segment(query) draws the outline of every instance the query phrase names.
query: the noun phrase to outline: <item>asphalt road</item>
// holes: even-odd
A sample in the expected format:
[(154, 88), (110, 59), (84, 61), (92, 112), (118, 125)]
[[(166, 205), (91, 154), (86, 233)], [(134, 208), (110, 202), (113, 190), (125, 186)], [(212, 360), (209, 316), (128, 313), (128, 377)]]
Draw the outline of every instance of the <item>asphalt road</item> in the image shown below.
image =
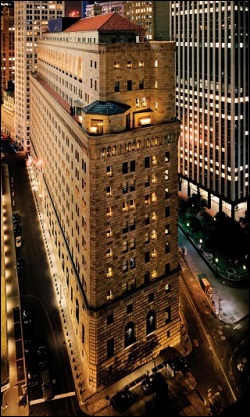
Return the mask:
[[(14, 178), (12, 190), (15, 203), (13, 209), (19, 213), (20, 217), (21, 234), (23, 239), (22, 247), (16, 249), (17, 257), (23, 257), (25, 264), (24, 269), (19, 274), (19, 282), (22, 305), (30, 305), (32, 309), (32, 339), (35, 351), (39, 345), (45, 344), (49, 347), (50, 359), (50, 367), (53, 383), (53, 391), (56, 399), (50, 402), (45, 403), (41, 401), (42, 393), (40, 382), (29, 390), (30, 410), (30, 415), (77, 415), (79, 409), (75, 395), (61, 399), (63, 395), (74, 391), (74, 384), (58, 311), (58, 307), (50, 275), (49, 265), (33, 195), (23, 155), (19, 155), (12, 152), (4, 157), (1, 162), (9, 164), (10, 177)], [(237, 364), (247, 352), (248, 344), (248, 318), (237, 325), (224, 325), (212, 314), (202, 291), (197, 291), (195, 278), (187, 267), (184, 262), (182, 266), (183, 283), (180, 288), (180, 305), (185, 317), (189, 335), (193, 344), (193, 350), (189, 357), (189, 369), (196, 382), (196, 389), (203, 400), (209, 404), (211, 396), (217, 398), (222, 405), (226, 406), (231, 402), (235, 392), (237, 396), (245, 390), (246, 385), (245, 376), (237, 370)], [(183, 393), (189, 390), (185, 384), (185, 376), (179, 375), (168, 382), (171, 401), (176, 404), (183, 405)], [(146, 398), (138, 387), (138, 400), (125, 415), (145, 415), (145, 402), (152, 402), (153, 398)], [(109, 407), (101, 415), (121, 415)], [(199, 259), (198, 271), (202, 272)], [(230, 383), (235, 384), (232, 391), (230, 387)]]

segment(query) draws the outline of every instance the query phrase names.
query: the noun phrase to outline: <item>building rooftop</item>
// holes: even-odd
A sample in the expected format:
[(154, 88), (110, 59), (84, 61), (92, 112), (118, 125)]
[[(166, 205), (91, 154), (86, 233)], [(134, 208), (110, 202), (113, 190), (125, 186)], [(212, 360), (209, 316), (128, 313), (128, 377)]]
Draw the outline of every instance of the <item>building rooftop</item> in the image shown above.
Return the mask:
[(127, 31), (125, 30), (132, 31), (136, 31), (141, 30), (140, 26), (133, 23), (126, 18), (116, 13), (107, 13), (109, 14), (95, 16), (86, 18), (82, 18), (71, 26), (64, 30), (64, 32), (92, 31), (100, 31), (98, 32), (107, 31)]
[(100, 101), (98, 100), (94, 102), (83, 108), (82, 111), (86, 114), (90, 114), (111, 115), (119, 114), (123, 113), (130, 108), (130, 106), (125, 104), (112, 101)]

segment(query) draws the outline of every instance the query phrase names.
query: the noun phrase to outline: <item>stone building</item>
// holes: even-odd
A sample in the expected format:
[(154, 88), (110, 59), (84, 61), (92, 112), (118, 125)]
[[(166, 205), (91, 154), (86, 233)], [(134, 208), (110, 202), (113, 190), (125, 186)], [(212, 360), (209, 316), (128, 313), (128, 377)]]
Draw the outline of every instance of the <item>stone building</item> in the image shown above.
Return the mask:
[(31, 77), (31, 159), (39, 162), (40, 184), (44, 213), (49, 225), (60, 263), (61, 275), (67, 289), (64, 293), (72, 315), (72, 320), (90, 388), (95, 392), (158, 356), (164, 348), (180, 343), (178, 238), (177, 227), (178, 183), (177, 154), (180, 123), (175, 117), (175, 42), (144, 42), (140, 28), (119, 14), (113, 13), (83, 19), (59, 33), (46, 33), (38, 43), (37, 73)]

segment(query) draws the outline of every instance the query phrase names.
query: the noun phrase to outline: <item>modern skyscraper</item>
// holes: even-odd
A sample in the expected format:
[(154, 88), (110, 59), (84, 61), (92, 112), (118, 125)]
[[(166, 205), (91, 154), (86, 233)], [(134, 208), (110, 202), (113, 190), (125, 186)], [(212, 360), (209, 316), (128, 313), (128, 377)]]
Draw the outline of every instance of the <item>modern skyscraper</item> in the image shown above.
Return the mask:
[(36, 71), (37, 63), (37, 40), (41, 38), (48, 28), (48, 20), (50, 19), (64, 16), (64, 1), (14, 1), (15, 30), (15, 130), (17, 145), (29, 153), (30, 149), (30, 99), (29, 80), (31, 73)]
[(71, 316), (89, 387), (95, 391), (131, 372), (159, 355), (160, 351), (169, 346), (174, 346), (180, 342), (178, 240), (177, 225), (178, 188), (177, 155), (180, 123), (175, 117), (175, 42), (145, 42), (138, 26), (116, 13), (82, 19), (60, 33), (46, 33), (38, 43), (37, 72), (30, 78), (31, 110), (31, 155), (26, 162), (38, 167), (39, 189), (45, 217), (49, 227), (60, 267), (60, 274)]
[(216, 212), (223, 211), (236, 220), (244, 213), (249, 195), (249, 85), (248, 22), (248, 1), (172, 1), (172, 34), (176, 42), (177, 51), (176, 56), (176, 96), (177, 116), (181, 121), (181, 135), (179, 145), (178, 172), (179, 170), (180, 189), (188, 195), (199, 192)]
[(15, 58), (14, 43), (14, 33), (15, 35), (14, 26), (14, 6), (10, 4), (8, 5), (1, 6), (1, 91), (9, 89), (13, 85), (14, 79)]

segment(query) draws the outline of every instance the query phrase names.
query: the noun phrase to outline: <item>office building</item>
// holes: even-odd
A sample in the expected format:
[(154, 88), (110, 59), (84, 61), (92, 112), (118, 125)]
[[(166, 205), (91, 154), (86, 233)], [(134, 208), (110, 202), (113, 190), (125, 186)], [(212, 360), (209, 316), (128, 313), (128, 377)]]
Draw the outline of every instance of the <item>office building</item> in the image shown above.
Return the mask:
[(14, 39), (14, 33), (15, 35), (14, 26), (14, 8), (12, 4), (1, 6), (1, 94), (3, 98), (3, 91), (13, 88), (14, 76), (15, 62)]
[(37, 53), (36, 49), (38, 39), (41, 38), (48, 28), (48, 20), (55, 18), (64, 16), (64, 1), (14, 1), (15, 33), (15, 127), (16, 141), (18, 146), (28, 152), (30, 151), (30, 98), (29, 79), (31, 74), (36, 71), (37, 61)]
[(117, 13), (81, 19), (60, 33), (46, 33), (38, 43), (37, 72), (30, 78), (31, 108), (31, 154), (26, 163), (32, 164), (38, 175), (38, 189), (42, 204), (42, 215), (48, 224), (60, 268), (61, 282), (69, 309), (89, 387), (95, 391), (117, 380), (158, 356), (160, 352), (169, 346), (176, 346), (180, 341), (178, 239), (177, 226), (178, 188), (177, 155), (180, 124), (175, 117), (175, 42), (145, 42), (141, 28)]
[(249, 195), (249, 89), (248, 18), (248, 1), (172, 1), (172, 35), (176, 42), (176, 96), (177, 116), (181, 121), (181, 133), (179, 147), (178, 165), (180, 190), (188, 196), (199, 192), (208, 202), (209, 206), (216, 212), (223, 211), (232, 218), (238, 220), (245, 212)]

